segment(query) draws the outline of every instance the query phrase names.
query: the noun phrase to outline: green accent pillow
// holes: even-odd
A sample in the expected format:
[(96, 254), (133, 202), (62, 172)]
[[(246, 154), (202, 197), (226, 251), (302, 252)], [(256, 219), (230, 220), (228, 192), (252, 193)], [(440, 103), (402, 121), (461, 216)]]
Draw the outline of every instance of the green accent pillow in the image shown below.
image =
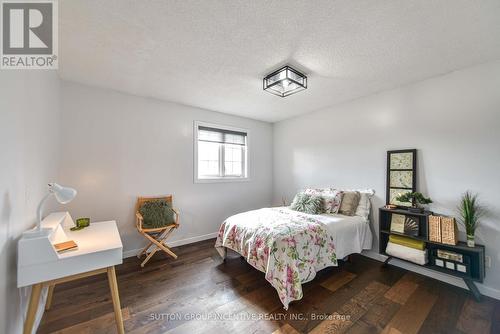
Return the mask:
[(322, 208), (323, 204), (322, 198), (319, 196), (302, 193), (298, 193), (294, 198), (290, 208), (293, 210), (309, 214), (318, 214), (322, 212)]
[(174, 212), (169, 202), (162, 200), (154, 200), (143, 203), (139, 209), (139, 213), (143, 216), (143, 227), (147, 229), (152, 228), (159, 228), (174, 224), (175, 223), (174, 216)]

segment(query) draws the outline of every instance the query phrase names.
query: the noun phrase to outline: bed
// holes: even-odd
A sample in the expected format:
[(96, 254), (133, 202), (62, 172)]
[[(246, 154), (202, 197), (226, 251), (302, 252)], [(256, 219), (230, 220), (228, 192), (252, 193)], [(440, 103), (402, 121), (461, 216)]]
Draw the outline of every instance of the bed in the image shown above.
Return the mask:
[(244, 257), (248, 263), (257, 269), (265, 273), (265, 277), (276, 290), (286, 311), (291, 301), (302, 299), (302, 284), (311, 281), (319, 270), (332, 266), (337, 266), (337, 259), (341, 259), (353, 253), (359, 253), (365, 249), (371, 249), (372, 243), (372, 235), (369, 224), (368, 219), (360, 216), (346, 216), (338, 214), (327, 214), (313, 215), (291, 210), (287, 207), (276, 207), (259, 209), (238, 214), (230, 217), (223, 222), (219, 230), (215, 246), (220, 255), (225, 259), (228, 249), (235, 251)]

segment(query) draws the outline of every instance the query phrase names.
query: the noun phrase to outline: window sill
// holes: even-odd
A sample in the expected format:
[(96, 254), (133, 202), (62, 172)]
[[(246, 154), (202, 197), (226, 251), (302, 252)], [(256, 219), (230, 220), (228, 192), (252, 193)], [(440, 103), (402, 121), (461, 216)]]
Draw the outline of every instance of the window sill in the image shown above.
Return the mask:
[(234, 178), (227, 177), (223, 178), (195, 178), (194, 183), (224, 183), (243, 182), (248, 182), (252, 180), (248, 177), (242, 178)]

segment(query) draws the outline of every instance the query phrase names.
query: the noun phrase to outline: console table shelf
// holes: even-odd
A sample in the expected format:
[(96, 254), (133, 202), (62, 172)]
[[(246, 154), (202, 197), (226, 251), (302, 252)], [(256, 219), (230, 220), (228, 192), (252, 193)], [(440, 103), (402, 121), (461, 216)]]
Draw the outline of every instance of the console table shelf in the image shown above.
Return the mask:
[[(450, 245), (428, 240), (428, 217), (433, 213), (428, 211), (420, 213), (416, 213), (403, 209), (393, 209), (379, 208), (379, 253), (388, 257), (384, 264), (386, 266), (393, 257), (403, 261), (425, 268), (463, 279), (476, 300), (480, 300), (481, 295), (473, 282), (483, 282), (485, 275), (485, 247), (482, 245), (477, 245), (469, 248), (465, 242), (460, 242), (456, 245)], [(389, 255), (385, 252), (390, 235), (397, 235), (424, 242), (428, 251), (429, 259), (433, 258), (434, 254), (438, 249), (457, 253), (468, 259), (471, 263), (468, 263), (468, 273), (463, 273), (459, 271), (437, 266), (431, 261), (424, 265), (420, 265), (412, 262)], [(407, 216), (411, 216), (419, 222), (419, 234), (415, 236), (408, 235), (390, 230), (391, 220), (392, 214), (398, 214)], [(453, 260), (442, 260), (451, 262)]]

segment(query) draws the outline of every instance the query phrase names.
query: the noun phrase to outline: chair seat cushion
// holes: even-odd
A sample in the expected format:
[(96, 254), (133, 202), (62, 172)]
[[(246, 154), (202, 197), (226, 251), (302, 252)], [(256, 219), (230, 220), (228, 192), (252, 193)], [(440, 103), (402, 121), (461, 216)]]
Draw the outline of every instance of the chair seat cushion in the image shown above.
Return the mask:
[(170, 203), (164, 200), (154, 200), (143, 203), (139, 209), (139, 213), (143, 216), (143, 228), (148, 229), (165, 227), (170, 225), (175, 224), (174, 216), (174, 212), (172, 208)]

